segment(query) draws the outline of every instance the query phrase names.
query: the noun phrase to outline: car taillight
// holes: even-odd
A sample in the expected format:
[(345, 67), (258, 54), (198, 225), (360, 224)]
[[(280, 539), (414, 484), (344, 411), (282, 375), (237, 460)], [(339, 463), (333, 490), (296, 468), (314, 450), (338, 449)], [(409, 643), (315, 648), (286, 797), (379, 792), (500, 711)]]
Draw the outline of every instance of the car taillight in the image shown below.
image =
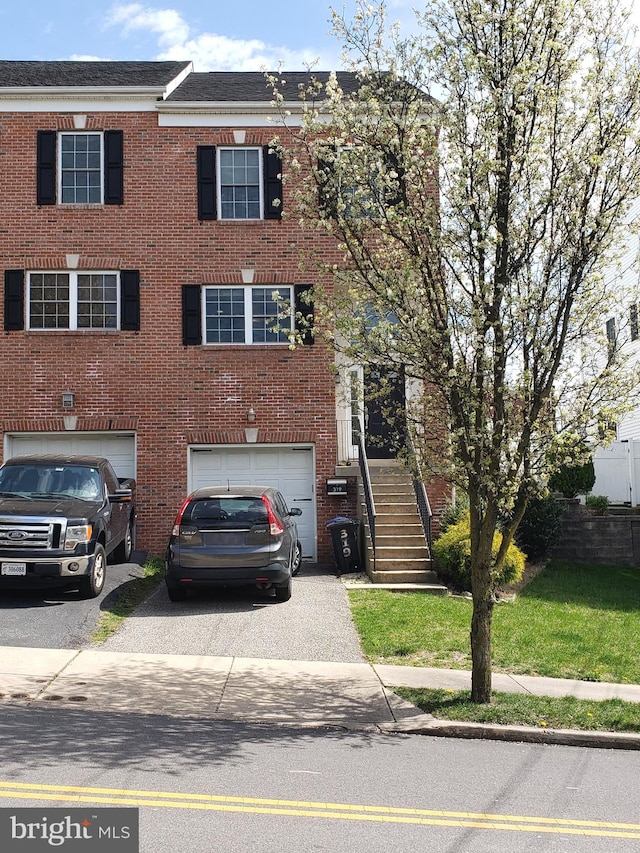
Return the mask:
[(177, 514), (172, 531), (172, 535), (178, 536), (180, 532), (180, 527), (182, 520), (182, 518), (186, 508), (191, 500), (190, 496), (185, 499)]
[(281, 535), (284, 531), (284, 529), (274, 512), (267, 497), (262, 497), (262, 501), (265, 505), (267, 510), (269, 527), (270, 527), (270, 535)]

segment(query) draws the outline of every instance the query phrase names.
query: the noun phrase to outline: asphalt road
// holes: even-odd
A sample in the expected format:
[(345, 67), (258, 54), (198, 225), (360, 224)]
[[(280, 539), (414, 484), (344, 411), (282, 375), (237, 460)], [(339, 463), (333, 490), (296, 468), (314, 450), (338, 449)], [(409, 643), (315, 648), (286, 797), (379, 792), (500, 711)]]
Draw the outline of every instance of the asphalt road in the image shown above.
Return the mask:
[(214, 590), (191, 593), (185, 602), (173, 603), (168, 600), (164, 583), (128, 618), (115, 635), (100, 646), (106, 651), (120, 652), (188, 654), (276, 659), (348, 662), (363, 662), (359, 640), (352, 622), (345, 587), (335, 574), (334, 568), (305, 564), (295, 578), (292, 598), (286, 602), (276, 602), (272, 595), (251, 590)]
[(299, 853), (313, 851), (364, 853), (578, 853), (631, 853), (639, 848), (640, 754), (620, 751), (433, 738), (320, 729), (303, 729), (49, 707), (19, 707), (0, 704), (0, 808), (82, 807), (88, 810), (124, 805), (140, 809), (140, 853), (212, 853)]

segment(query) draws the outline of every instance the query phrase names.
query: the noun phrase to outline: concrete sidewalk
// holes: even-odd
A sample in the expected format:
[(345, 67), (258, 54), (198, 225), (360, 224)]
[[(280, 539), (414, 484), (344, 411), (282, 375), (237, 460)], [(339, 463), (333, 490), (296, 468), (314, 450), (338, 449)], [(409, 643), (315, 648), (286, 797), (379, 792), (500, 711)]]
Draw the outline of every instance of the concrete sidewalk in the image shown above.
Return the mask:
[[(469, 672), (353, 663), (265, 660), (249, 658), (121, 653), (93, 650), (54, 650), (0, 646), (0, 699), (4, 702), (81, 708), (93, 711), (143, 714), (278, 724), (301, 727), (330, 726), (353, 730), (392, 733), (409, 733), (640, 749), (640, 735), (560, 731), (519, 727), (447, 722), (430, 717), (392, 693), (393, 686), (469, 689)], [(640, 703), (640, 685), (619, 685), (495, 674), (493, 683), (495, 691), (598, 699), (617, 698)]]

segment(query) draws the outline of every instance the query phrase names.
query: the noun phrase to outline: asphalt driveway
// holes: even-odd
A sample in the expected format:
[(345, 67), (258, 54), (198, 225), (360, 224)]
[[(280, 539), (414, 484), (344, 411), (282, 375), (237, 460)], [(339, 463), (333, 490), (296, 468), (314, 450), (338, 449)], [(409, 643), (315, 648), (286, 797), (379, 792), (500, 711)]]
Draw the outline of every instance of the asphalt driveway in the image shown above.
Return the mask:
[(359, 640), (352, 622), (345, 588), (332, 567), (304, 563), (294, 582), (293, 594), (290, 601), (279, 603), (267, 594), (249, 590), (215, 590), (192, 593), (186, 602), (172, 603), (168, 600), (164, 583), (123, 623), (118, 632), (100, 646), (104, 651), (161, 654), (178, 654), (292, 660), (351, 662), (363, 662)]

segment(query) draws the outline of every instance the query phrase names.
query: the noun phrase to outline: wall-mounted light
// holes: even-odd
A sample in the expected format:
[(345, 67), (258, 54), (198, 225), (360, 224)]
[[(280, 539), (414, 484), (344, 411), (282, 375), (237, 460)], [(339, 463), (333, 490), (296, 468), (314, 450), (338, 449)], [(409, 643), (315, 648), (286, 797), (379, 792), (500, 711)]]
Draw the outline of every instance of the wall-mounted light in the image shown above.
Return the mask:
[(251, 423), (255, 422), (256, 418), (256, 413), (252, 405), (248, 410), (247, 415), (247, 421)]
[(71, 391), (63, 391), (62, 394), (62, 409), (73, 409), (75, 404), (75, 394)]

